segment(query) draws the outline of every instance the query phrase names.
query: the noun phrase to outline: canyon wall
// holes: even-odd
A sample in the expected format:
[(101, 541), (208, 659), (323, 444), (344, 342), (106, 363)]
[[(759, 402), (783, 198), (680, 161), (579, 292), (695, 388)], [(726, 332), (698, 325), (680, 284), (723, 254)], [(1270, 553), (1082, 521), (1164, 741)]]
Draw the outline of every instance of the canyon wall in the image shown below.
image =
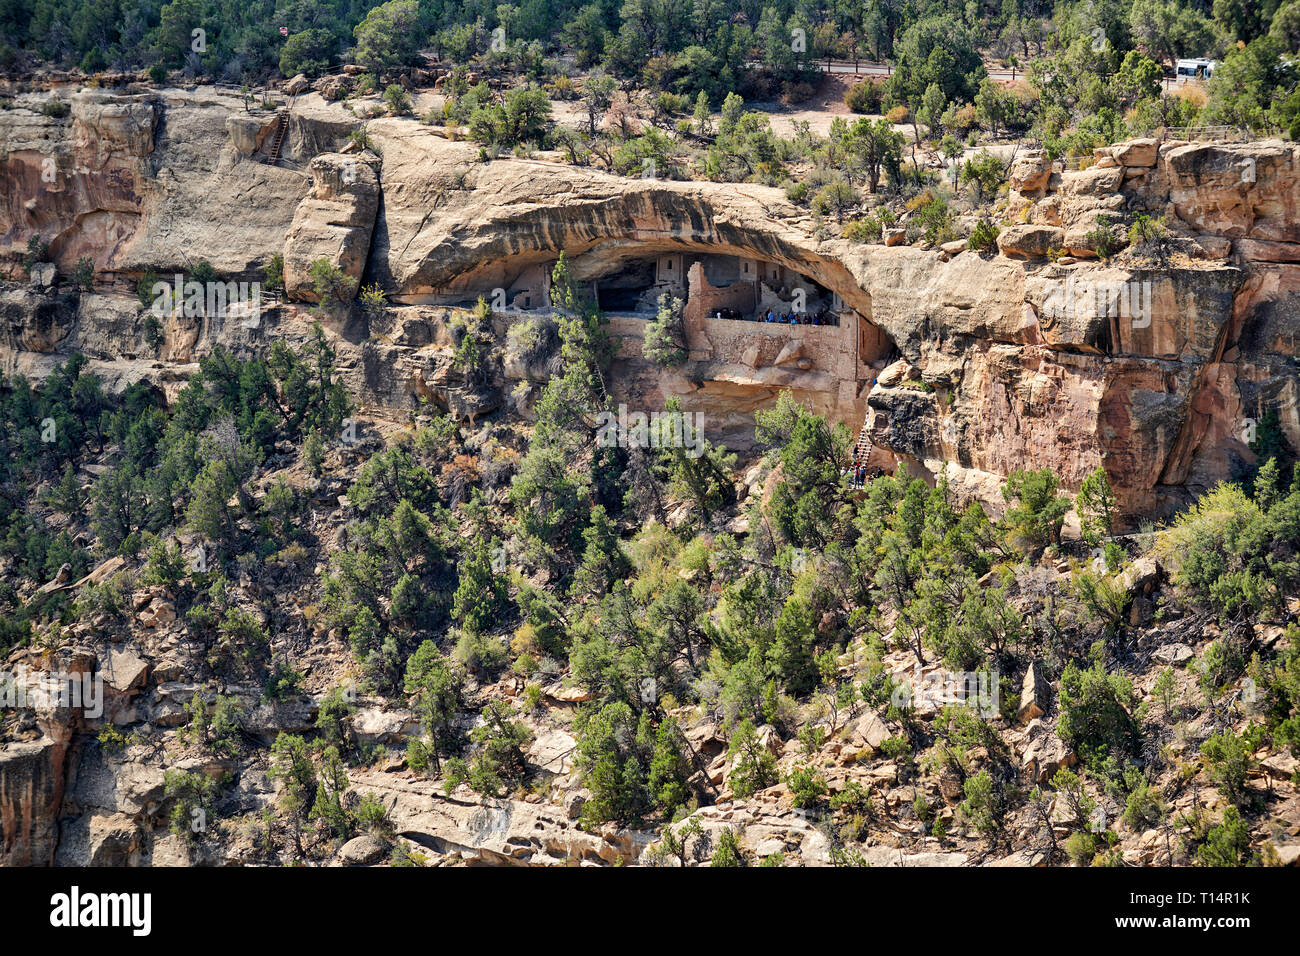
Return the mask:
[[(331, 323), (346, 380), (372, 408), (404, 410), (423, 395), (470, 419), (502, 405), (515, 379), (546, 376), (507, 367), (497, 394), (469, 393), (449, 362), (456, 305), (510, 292), (494, 316), (498, 329), (545, 314), (546, 273), (563, 252), (578, 283), (593, 283), (633, 264), (672, 257), (683, 270), (700, 256), (725, 256), (780, 267), (839, 297), (839, 327), (781, 326), (711, 319), (688, 322), (689, 362), (662, 372), (639, 357), (642, 320), (619, 315), (610, 326), (622, 345), (611, 382), (616, 400), (647, 409), (677, 395), (686, 410), (704, 412), (710, 438), (743, 450), (752, 445), (753, 412), (789, 389), (818, 410), (872, 436), (874, 464), (934, 477), (945, 466), (956, 486), (996, 507), (1000, 480), (1017, 467), (1052, 467), (1071, 489), (1098, 465), (1106, 469), (1128, 516), (1159, 516), (1250, 465), (1250, 429), (1271, 412), (1294, 447), (1300, 448), (1295, 359), (1300, 231), (1296, 148), (1276, 141), (1241, 145), (1135, 142), (1100, 150), (1091, 168), (1061, 174), (1040, 154), (1022, 151), (1012, 163), (1005, 225), (994, 251), (826, 240), (811, 216), (774, 189), (753, 185), (630, 179), (541, 159), (480, 160), (479, 148), (409, 119), (385, 118), (366, 123), (371, 149), (348, 143), (360, 120), (312, 95), (295, 103), (280, 160), (269, 162), (273, 114), (249, 114), (237, 99), (201, 92), (118, 94), (88, 91), (73, 96), (68, 118), (41, 115), (34, 93), (0, 116), (0, 259), (14, 281), (0, 292), (0, 368), (39, 377), (76, 349), (115, 387), (146, 377), (171, 392), (216, 343), (248, 354), (306, 334), (311, 262), (326, 257), (357, 283), (383, 287), (393, 308), (371, 319), (358, 308)], [(150, 345), (136, 282), (150, 270), (166, 278), (206, 259), (223, 278), (256, 278), (274, 253), (283, 254), (289, 301), (267, 301), (256, 326), (224, 315), (166, 316), (160, 342)], [(96, 265), (95, 292), (81, 294), (36, 270), (28, 281), (19, 264), (32, 235), (41, 235), (64, 276), (84, 254)], [(1098, 258), (1103, 235), (1119, 247), (1136, 215), (1165, 216), (1170, 237), (1133, 255)]]

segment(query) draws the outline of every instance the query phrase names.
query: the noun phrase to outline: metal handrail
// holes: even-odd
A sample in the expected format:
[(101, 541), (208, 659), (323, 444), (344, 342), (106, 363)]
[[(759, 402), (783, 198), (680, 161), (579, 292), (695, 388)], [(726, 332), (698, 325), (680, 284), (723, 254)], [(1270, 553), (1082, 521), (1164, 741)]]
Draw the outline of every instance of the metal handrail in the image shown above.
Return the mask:
[(1247, 127), (1243, 127), (1227, 125), (1201, 125), (1193, 126), (1165, 127), (1165, 138), (1195, 140), (1250, 140), (1254, 138), (1251, 130)]

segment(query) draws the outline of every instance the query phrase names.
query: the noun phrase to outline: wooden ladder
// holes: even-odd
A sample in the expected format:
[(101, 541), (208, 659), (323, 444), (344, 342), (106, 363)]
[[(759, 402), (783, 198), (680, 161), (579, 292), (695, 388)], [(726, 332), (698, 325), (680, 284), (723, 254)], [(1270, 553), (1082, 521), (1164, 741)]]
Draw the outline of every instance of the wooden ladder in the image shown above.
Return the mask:
[(270, 164), (275, 165), (278, 161), (283, 143), (288, 127), (288, 115), (287, 111), (282, 110), (277, 113), (277, 127), (270, 154)]
[(869, 434), (866, 422), (865, 421), (859, 433), (854, 449), (854, 462), (865, 463), (869, 457), (873, 449), (873, 443)]

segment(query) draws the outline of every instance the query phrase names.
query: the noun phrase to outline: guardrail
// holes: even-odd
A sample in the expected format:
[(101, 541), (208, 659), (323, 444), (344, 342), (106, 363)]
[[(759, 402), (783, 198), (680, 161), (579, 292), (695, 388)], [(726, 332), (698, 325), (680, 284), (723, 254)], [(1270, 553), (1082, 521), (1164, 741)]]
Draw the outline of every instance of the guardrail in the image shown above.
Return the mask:
[(832, 73), (844, 73), (891, 76), (895, 68), (886, 63), (863, 60), (836, 60), (828, 58), (827, 59), (815, 61), (817, 67), (821, 72)]
[(1205, 140), (1248, 141), (1254, 138), (1250, 129), (1245, 127), (1222, 125), (1204, 125), (1198, 126), (1166, 127), (1162, 139), (1182, 139), (1196, 141)]

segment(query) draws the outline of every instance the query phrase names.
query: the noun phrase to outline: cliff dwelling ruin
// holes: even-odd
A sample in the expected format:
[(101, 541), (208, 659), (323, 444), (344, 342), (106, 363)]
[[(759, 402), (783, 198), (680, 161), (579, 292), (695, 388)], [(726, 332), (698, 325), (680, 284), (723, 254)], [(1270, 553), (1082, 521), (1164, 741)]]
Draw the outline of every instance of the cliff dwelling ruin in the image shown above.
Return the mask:
[[(608, 318), (612, 335), (627, 342), (620, 353), (623, 365), (611, 386), (636, 397), (636, 372), (627, 366), (639, 357), (645, 322), (655, 318), (662, 295), (681, 300), (689, 364), (682, 374), (640, 393), (647, 399), (659, 402), (676, 393), (688, 407), (713, 415), (712, 426), (733, 449), (753, 446), (753, 411), (787, 390), (858, 432), (868, 420), (867, 396), (881, 371), (899, 355), (893, 340), (869, 319), (869, 297), (855, 288), (856, 309), (823, 282), (781, 262), (740, 253), (656, 248), (655, 244), (621, 243), (614, 249), (612, 237), (570, 260), (573, 274)], [(411, 304), (470, 308), (481, 298), (504, 324), (552, 315), (551, 274), (557, 260), (532, 254), (480, 265), (433, 290), (401, 298)], [(897, 460), (880, 451), (874, 466), (892, 469)]]
[[(1071, 489), (1098, 466), (1106, 467), (1123, 511), (1165, 512), (1251, 461), (1240, 424), (1274, 406), (1289, 440), (1300, 445), (1290, 358), (1267, 346), (1291, 337), (1294, 226), (1277, 218), (1294, 190), (1288, 146), (1118, 145), (1096, 169), (1055, 173), (1045, 155), (1019, 158), (1010, 178), (1011, 199), (1029, 220), (1004, 229), (993, 252), (819, 239), (809, 218), (778, 191), (754, 185), (640, 180), (532, 159), (478, 160), (477, 148), (393, 117), (366, 125), (381, 153), (342, 151), (356, 121), (323, 104), (296, 107), (284, 149), (295, 168), (253, 162), (257, 136), (270, 119), (246, 116), (236, 99), (215, 110), (190, 101), (86, 91), (72, 98), (70, 124), (32, 113), (9, 130), (7, 230), (16, 257), (32, 234), (44, 233), (65, 268), (90, 249), (98, 288), (60, 309), (47, 330), (32, 320), (48, 302), (39, 290), (14, 291), (6, 369), (42, 376), (74, 345), (120, 385), (146, 376), (173, 393), (181, 370), (218, 345), (242, 347), (284, 332), (316, 298), (309, 266), (324, 257), (361, 286), (383, 289), (392, 315), (363, 320), (344, 345), (356, 353), (353, 387), (373, 406), (406, 410), (417, 378), (449, 409), (481, 416), (519, 384), (508, 370), (489, 398), (470, 395), (447, 371), (446, 328), (457, 309), (487, 299), (496, 331), (550, 312), (550, 274), (560, 254), (607, 315), (618, 350), (609, 385), (613, 400), (652, 410), (674, 397), (709, 423), (709, 439), (743, 453), (754, 448), (754, 414), (786, 393), (862, 437), (878, 467), (891, 471), (899, 462), (930, 478), (946, 468), (967, 494), (1000, 508), (999, 481), (1019, 467), (1051, 467)], [(176, 250), (189, 244), (224, 278), (256, 277), (273, 251), (283, 255), (286, 302), (258, 331), (231, 323), (167, 324), (156, 348), (144, 340), (132, 287), (145, 272), (188, 274), (191, 264)], [(1095, 217), (1120, 202), (1171, 211), (1183, 264), (1163, 273), (1089, 259), (1081, 238)], [(682, 299), (688, 362), (679, 369), (661, 370), (643, 357), (644, 330), (663, 293)], [(1063, 288), (1119, 288), (1129, 281), (1152, 284), (1139, 321), (1108, 321), (1059, 307)], [(24, 205), (42, 192), (36, 164), (52, 142), (70, 180), (36, 222)], [(1238, 165), (1248, 158), (1258, 166), (1256, 213), (1237, 221)], [(106, 214), (124, 239), (106, 244), (84, 230)], [(767, 312), (818, 317), (816, 325), (766, 321)], [(1074, 250), (1069, 264), (1048, 261), (1038, 246)], [(84, 140), (103, 157), (98, 167), (77, 160)], [(165, 165), (188, 171), (171, 186), (156, 177)], [(267, 198), (254, 217), (239, 196)]]

